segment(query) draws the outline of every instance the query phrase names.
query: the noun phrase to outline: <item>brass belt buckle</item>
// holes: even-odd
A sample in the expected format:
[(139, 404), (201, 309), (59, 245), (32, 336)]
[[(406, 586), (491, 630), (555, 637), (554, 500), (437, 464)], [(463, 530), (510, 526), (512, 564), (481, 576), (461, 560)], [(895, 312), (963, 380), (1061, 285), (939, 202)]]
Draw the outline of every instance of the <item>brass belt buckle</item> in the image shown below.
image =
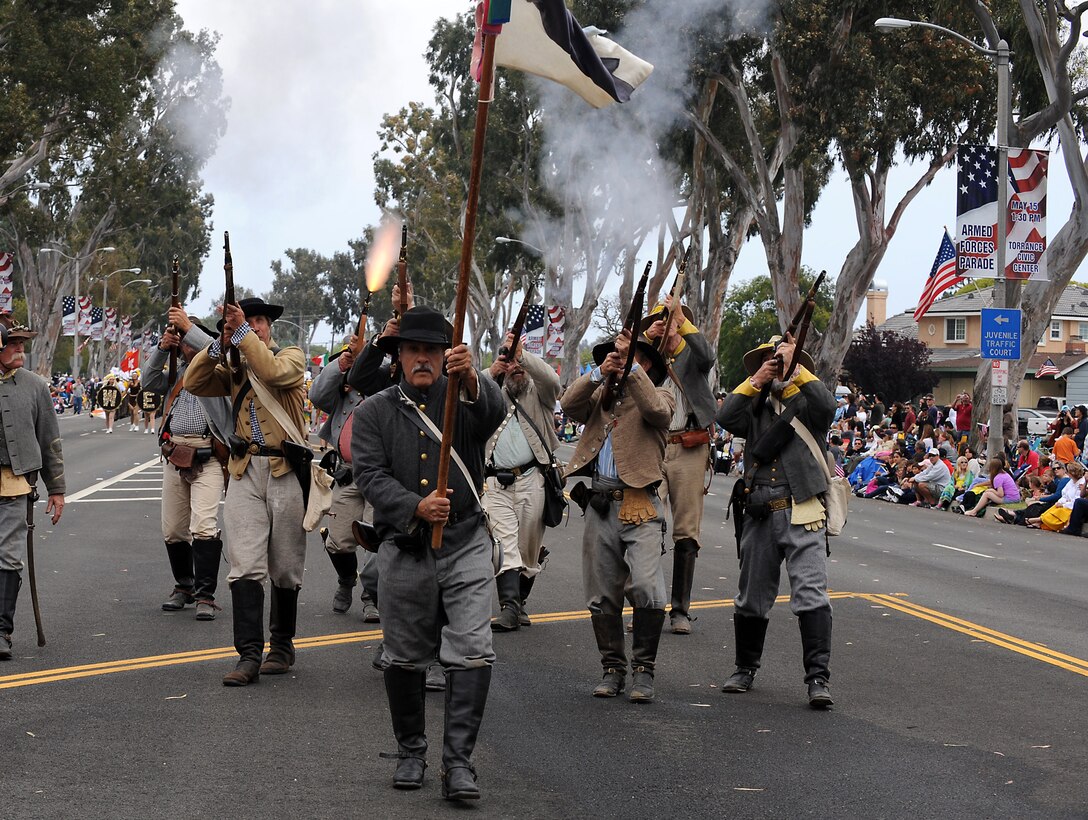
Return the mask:
[(773, 511), (779, 511), (784, 510), (790, 507), (791, 503), (789, 498), (775, 498), (777, 499), (772, 499), (767, 502), (769, 508)]
[(614, 489), (609, 491), (610, 498), (614, 501), (622, 501), (624, 497), (624, 491), (621, 489)]
[(255, 442), (250, 442), (247, 448), (249, 453), (252, 455), (258, 455), (260, 451), (260, 446)]

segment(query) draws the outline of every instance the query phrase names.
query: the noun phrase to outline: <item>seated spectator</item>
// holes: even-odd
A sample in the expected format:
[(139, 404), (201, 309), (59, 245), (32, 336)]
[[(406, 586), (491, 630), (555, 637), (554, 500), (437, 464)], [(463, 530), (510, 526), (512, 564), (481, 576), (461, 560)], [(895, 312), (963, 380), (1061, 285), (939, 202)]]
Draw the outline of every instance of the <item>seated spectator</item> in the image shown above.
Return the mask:
[(1078, 462), (1070, 462), (1066, 467), (1070, 480), (1064, 487), (1057, 502), (1039, 516), (1026, 519), (1027, 526), (1058, 532), (1062, 532), (1070, 521), (1074, 502), (1083, 496), (1085, 482), (1084, 477), (1085, 469), (1083, 465)]
[(957, 461), (951, 473), (950, 481), (945, 487), (939, 499), (937, 507), (948, 510), (953, 500), (961, 496), (971, 485), (973, 478), (968, 466), (969, 462), (966, 456), (957, 456)]
[(999, 505), (1018, 502), (1020, 498), (1020, 493), (1015, 481), (1005, 468), (1002, 458), (994, 457), (988, 462), (989, 486), (979, 493), (973, 507), (964, 511), (965, 515), (980, 516), (984, 513), (985, 507), (991, 503)]
[(881, 471), (882, 463), (887, 461), (891, 453), (887, 451), (882, 451), (873, 456), (867, 457), (858, 461), (848, 473), (848, 480), (855, 492), (864, 491), (867, 486)]
[(941, 457), (950, 461), (956, 458), (957, 454), (957, 448), (953, 441), (953, 433), (948, 429), (942, 429), (937, 435), (937, 441), (936, 446), (940, 453)]
[(931, 448), (926, 457), (921, 463), (922, 469), (910, 480), (917, 497), (915, 504), (921, 506), (931, 506), (937, 503), (945, 487), (951, 481), (951, 471), (937, 448)]
[(1056, 460), (1067, 464), (1073, 461), (1079, 456), (1081, 451), (1074, 439), (1072, 426), (1067, 426), (1062, 429), (1061, 435), (1055, 440), (1052, 451), (1053, 455)]
[(1020, 440), (1017, 446), (1017, 463), (1013, 470), (1013, 475), (1018, 481), (1029, 476), (1038, 476), (1039, 472), (1039, 454), (1031, 449), (1029, 443), (1025, 440)]

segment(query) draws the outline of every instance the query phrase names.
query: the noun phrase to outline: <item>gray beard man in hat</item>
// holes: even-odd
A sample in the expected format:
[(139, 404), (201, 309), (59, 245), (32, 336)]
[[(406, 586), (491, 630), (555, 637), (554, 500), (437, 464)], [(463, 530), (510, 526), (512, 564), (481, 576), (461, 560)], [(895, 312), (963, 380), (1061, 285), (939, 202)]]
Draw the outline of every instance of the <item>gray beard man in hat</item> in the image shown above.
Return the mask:
[[(229, 455), (228, 438), (233, 430), (230, 401), (224, 396), (199, 398), (184, 388), (185, 372), (196, 354), (213, 343), (215, 334), (193, 322), (182, 307), (170, 307), (168, 317), (169, 325), (148, 360), (144, 375), (144, 389), (166, 396), (160, 436), (161, 451), (168, 463), (164, 464), (161, 527), (175, 586), (161, 608), (165, 611), (179, 611), (189, 604), (196, 604), (196, 620), (213, 620), (220, 607), (214, 602), (223, 544), (218, 523), (219, 506), (225, 487), (224, 469)], [(170, 386), (165, 368), (170, 350), (180, 351), (175, 384)]]
[(24, 343), (38, 334), (25, 327), (15, 324), (0, 330), (0, 410), (4, 423), (0, 428), (0, 660), (11, 660), (15, 609), (22, 578), (21, 572), (27, 544), (29, 503), (40, 472), (48, 493), (46, 512), (54, 525), (59, 521), (64, 507), (65, 481), (59, 427), (46, 380), (34, 373), (23, 369), (25, 358)]
[[(235, 668), (222, 679), (225, 686), (243, 686), (258, 682), (260, 674), (285, 674), (294, 663), (298, 594), (303, 578), (306, 539), (302, 524), (305, 506), (301, 482), (310, 476), (297, 476), (284, 456), (284, 445), (292, 439), (254, 392), (251, 380), (258, 379), (288, 416), (298, 435), (304, 437), (307, 429), (303, 411), (306, 395), (304, 353), (299, 347), (276, 348), (271, 335), (271, 323), (282, 314), (283, 308), (255, 299), (242, 299), (238, 304), (225, 305), (223, 337), (196, 355), (185, 373), (184, 388), (197, 396), (231, 396), (234, 413), (228, 469), (230, 477), (224, 514), (235, 644), (240, 656)], [(271, 580), (269, 653), (262, 664), (263, 642), (264, 580)], [(240, 372), (236, 374), (219, 362), (224, 339), (241, 352)]]
[(822, 448), (835, 411), (835, 398), (815, 375), (811, 358), (802, 351), (791, 379), (782, 379), (782, 362), (788, 366), (794, 359), (795, 344), (788, 334), (784, 342), (778, 336), (745, 354), (744, 365), (750, 376), (725, 398), (716, 422), (735, 436), (746, 438), (743, 481), (739, 481), (733, 498), (744, 492), (743, 532), (739, 541), (740, 563), (739, 593), (735, 600), (736, 670), (722, 688), (727, 693), (747, 693), (760, 666), (769, 613), (778, 593), (781, 563), (785, 561), (791, 589), (791, 609), (798, 618), (809, 701), (812, 708), (825, 709), (833, 704), (828, 688), (832, 611), (827, 591), (825, 511), (821, 497), (827, 490), (826, 472), (788, 419), (797, 419)]
[[(484, 480), (483, 445), (503, 420), (504, 405), (496, 384), (478, 374), (465, 344), (451, 350), (447, 323), (438, 312), (420, 306), (404, 313), (397, 336), (382, 336), (379, 347), (399, 359), (400, 382), (369, 397), (355, 409), (352, 445), (354, 477), (363, 495), (372, 504), (378, 540), (379, 591), (384, 639), (385, 683), (397, 746), (394, 788), (417, 789), (423, 785), (427, 746), (425, 727), (425, 672), (436, 652), (446, 672), (445, 730), (442, 757), (442, 795), (454, 801), (480, 798), (472, 756), (487, 698), (494, 658), (490, 625), (496, 557), (478, 496)], [(469, 475), (451, 460), (446, 497), (436, 491), (440, 441), (421, 413), (437, 428), (443, 423), (447, 384), (442, 362), (450, 375), (459, 377), (461, 388), (454, 414), (456, 426), (452, 442)], [(431, 549), (431, 527), (443, 525), (441, 548)]]
[(603, 405), (610, 377), (619, 378), (625, 367), (631, 342), (629, 332), (625, 329), (615, 341), (599, 345), (592, 351), (597, 367), (571, 384), (560, 402), (565, 414), (586, 425), (565, 476), (591, 476), (591, 488), (580, 482), (570, 493), (586, 515), (583, 542), (583, 585), (604, 671), (602, 682), (592, 691), (595, 697), (616, 697), (624, 690), (626, 675), (625, 637), (622, 614), (625, 585), (634, 609), (631, 659), (632, 671), (631, 703), (648, 703), (653, 700), (656, 657), (665, 615), (665, 586), (661, 561), (666, 523), (657, 488), (661, 481), (666, 435), (676, 406), (671, 391), (660, 386), (666, 375), (664, 360), (652, 345), (638, 340), (635, 361), (622, 393), (608, 409)]

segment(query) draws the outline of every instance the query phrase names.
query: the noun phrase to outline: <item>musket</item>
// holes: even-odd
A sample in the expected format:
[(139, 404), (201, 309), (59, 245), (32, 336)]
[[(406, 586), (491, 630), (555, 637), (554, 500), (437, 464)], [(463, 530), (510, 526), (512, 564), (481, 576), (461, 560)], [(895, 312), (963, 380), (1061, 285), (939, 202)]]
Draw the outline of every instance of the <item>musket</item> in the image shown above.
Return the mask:
[(685, 276), (686, 258), (679, 263), (677, 275), (670, 292), (669, 304), (663, 308), (661, 319), (664, 325), (663, 331), (656, 343), (656, 347), (661, 354), (666, 356), (667, 341), (674, 327), (677, 316), (684, 316), (680, 304), (683, 282)]
[(407, 221), (402, 226), (402, 236), (400, 253), (398, 263), (398, 281), (399, 295), (398, 318), (402, 317), (408, 311), (407, 257), (406, 259), (408, 237), (407, 226)]
[(34, 503), (40, 498), (35, 487), (27, 497), (27, 567), (31, 593), (31, 600), (37, 635), (37, 645), (42, 648), (46, 643), (42, 622), (37, 588), (33, 547), (33, 541), (35, 525), (33, 511)]
[(362, 301), (360, 318), (355, 336), (355, 344), (349, 345), (349, 349), (353, 357), (357, 357), (360, 354), (365, 343), (365, 334), (371, 301), (372, 293), (364, 287), (362, 289), (365, 295)]
[[(783, 379), (788, 381), (796, 368), (812, 319), (816, 304), (816, 296), (821, 285), (826, 276), (826, 270), (822, 270), (817, 277), (786, 331), (787, 335), (793, 336), (795, 340), (794, 354), (788, 368), (783, 374)], [(776, 356), (782, 366), (782, 358)]]
[[(224, 260), (225, 290), (223, 316), (225, 321), (227, 305), (236, 303), (235, 289), (233, 275), (233, 262), (230, 247), (229, 232), (224, 231)], [(221, 356), (222, 363), (230, 371), (232, 380), (239, 381), (241, 374), (241, 367), (240, 354), (237, 348), (231, 345), (228, 337), (223, 345)]]
[[(511, 328), (510, 332), (514, 340), (514, 350), (516, 350), (526, 323), (529, 309), (535, 294), (535, 283), (531, 283), (526, 296)], [(504, 345), (499, 350), (499, 358), (505, 361), (511, 361), (513, 357), (513, 351)], [(500, 374), (496, 380), (500, 388), (504, 382), (505, 374)]]
[(629, 332), (629, 344), (626, 364), (621, 375), (610, 374), (601, 401), (603, 409), (610, 410), (616, 400), (624, 388), (634, 363), (637, 344), (638, 325), (641, 320), (644, 301), (649, 275), (653, 264), (651, 260), (646, 266), (635, 292), (623, 328)]
[[(180, 263), (179, 256), (175, 254), (172, 261), (171, 276), (171, 307), (180, 307), (179, 292), (179, 269)], [(177, 346), (170, 348), (169, 358), (167, 396), (171, 392), (176, 382), (178, 370), (178, 357)], [(176, 332), (176, 328), (171, 324), (169, 330)]]

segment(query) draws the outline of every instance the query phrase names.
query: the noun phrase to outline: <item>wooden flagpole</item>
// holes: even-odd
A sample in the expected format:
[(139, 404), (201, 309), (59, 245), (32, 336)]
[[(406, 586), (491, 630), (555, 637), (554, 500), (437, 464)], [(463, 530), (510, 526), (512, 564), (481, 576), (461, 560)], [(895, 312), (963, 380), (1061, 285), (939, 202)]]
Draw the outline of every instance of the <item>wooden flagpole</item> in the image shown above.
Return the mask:
[[(502, 26), (486, 26), (482, 28), (482, 58), (478, 105), (471, 161), (471, 166), (465, 214), (463, 242), (456, 295), (452, 347), (456, 347), (462, 343), (473, 253), (483, 160), (489, 111), (494, 89), (494, 63), (496, 40)], [(457, 402), (460, 389), (460, 379), (451, 375), (448, 380), (444, 410), (436, 492), (441, 497), (445, 496), (448, 486), (452, 441), (455, 425)], [(432, 528), (432, 548), (437, 550), (442, 546), (443, 526), (437, 525)]]

